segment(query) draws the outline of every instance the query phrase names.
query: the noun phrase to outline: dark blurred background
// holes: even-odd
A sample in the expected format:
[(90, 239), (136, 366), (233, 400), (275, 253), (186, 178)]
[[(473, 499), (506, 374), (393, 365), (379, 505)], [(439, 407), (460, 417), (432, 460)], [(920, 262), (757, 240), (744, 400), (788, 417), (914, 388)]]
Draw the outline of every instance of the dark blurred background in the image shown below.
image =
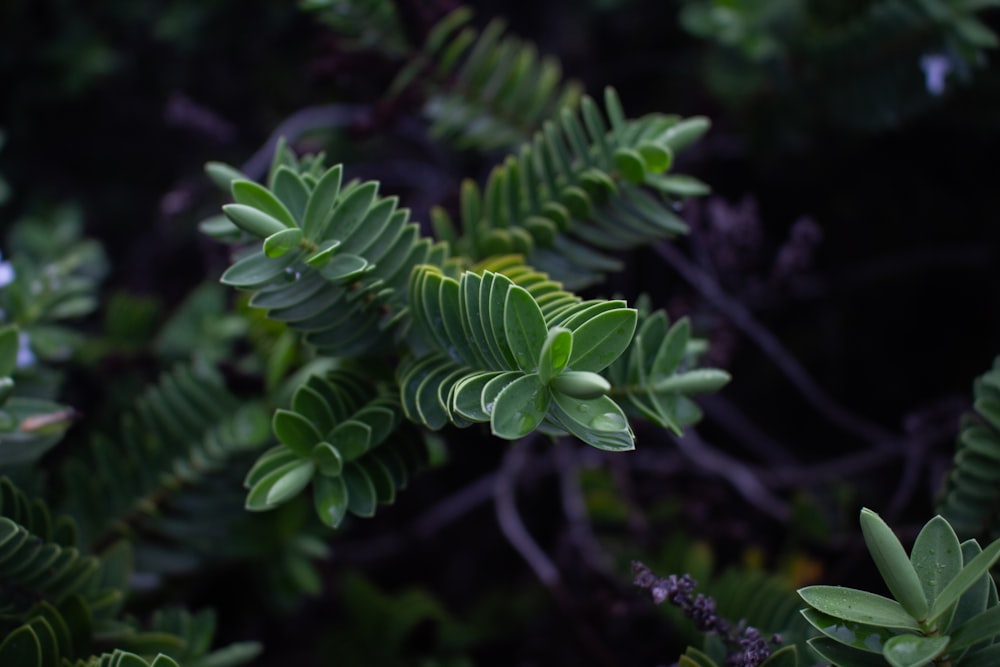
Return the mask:
[[(711, 184), (713, 194), (684, 208), (693, 233), (678, 245), (684, 257), (783, 344), (830, 396), (853, 414), (889, 432), (941, 431), (895, 510), (904, 525), (927, 517), (952, 452), (949, 441), (975, 376), (986, 370), (1000, 349), (1000, 239), (996, 214), (1000, 118), (1000, 52), (970, 23), (923, 25), (908, 2), (777, 1), (765, 3), (641, 0), (473, 2), (477, 25), (503, 14), (514, 32), (561, 58), (565, 71), (596, 97), (607, 84), (616, 87), (630, 116), (654, 111), (711, 117), (712, 132), (683, 156), (677, 168)], [(372, 49), (358, 48), (292, 3), (277, 0), (37, 1), (5, 0), (0, 6), (0, 125), (6, 136), (0, 164), (10, 194), (0, 211), (0, 231), (21, 217), (71, 202), (81, 210), (87, 233), (103, 241), (113, 264), (107, 288), (156, 297), (170, 310), (204, 279), (221, 273), (225, 254), (197, 234), (196, 224), (221, 202), (201, 173), (206, 160), (245, 163), (283, 120), (305, 107), (334, 103), (376, 105), (400, 62)], [(609, 664), (578, 640), (596, 624), (622, 665), (667, 663), (676, 649), (650, 619), (631, 621), (607, 584), (580, 576), (579, 617), (566, 620), (495, 531), (489, 508), (479, 508), (427, 543), (414, 543), (373, 560), (367, 573), (386, 586), (419, 585), (433, 589), (451, 609), (479, 609), (487, 626), (515, 629), (470, 649), (479, 664)], [(611, 502), (606, 526), (617, 553), (666, 553), (667, 530), (710, 544), (718, 562), (744, 562), (752, 546), (768, 568), (803, 562), (833, 577), (844, 554), (858, 504), (889, 505), (903, 482), (902, 458), (888, 468), (861, 469), (807, 488), (778, 490), (805, 508), (800, 525), (763, 518), (718, 477), (681, 468), (622, 492), (613, 466), (593, 479), (588, 498), (600, 509), (604, 492), (660, 511), (638, 527)], [(708, 404), (703, 434), (722, 452), (753, 464), (820, 462), (870, 446), (849, 429), (821, 414), (728, 314), (651, 248), (630, 255), (627, 270), (602, 289), (634, 299), (643, 291), (673, 316), (689, 315), (712, 346), (709, 360), (734, 376), (719, 405)], [(364, 125), (338, 128), (315, 141), (336, 161), (360, 164), (358, 173), (385, 177), (385, 191), (414, 197), (417, 219), (427, 219), (416, 179), (394, 178), (390, 162), (399, 156), (437, 176), (442, 204), (452, 202), (463, 175), (484, 176), (496, 156), (465, 155), (412, 138), (420, 117), (418, 99)], [(471, 452), (450, 436), (452, 463), (385, 516), (361, 527), (323, 576), (338, 596), (359, 583), (337, 574), (344, 563), (364, 568), (366, 540), (409, 522), (425, 504), (494, 470), (504, 451), (481, 437)], [(346, 613), (323, 601), (306, 603), (270, 629), (237, 608), (223, 636), (255, 632), (293, 652), (295, 631), (308, 638), (303, 654), (334, 656), (345, 641), (319, 634), (317, 616)], [(533, 529), (558, 551), (560, 518), (555, 510), (532, 515)], [(440, 626), (407, 625), (413, 654), (441, 641)], [(523, 498), (544, 508), (556, 492), (537, 481), (527, 483)], [(639, 447), (672, 448), (664, 435), (641, 429)], [(981, 30), (1000, 28), (1000, 10), (980, 12)], [(810, 511), (830, 522), (816, 535), (807, 535)], [(504, 587), (510, 598), (503, 605), (483, 601)], [(779, 444), (768, 459), (756, 446), (765, 441)], [(442, 2), (423, 7), (426, 16), (449, 8)]]

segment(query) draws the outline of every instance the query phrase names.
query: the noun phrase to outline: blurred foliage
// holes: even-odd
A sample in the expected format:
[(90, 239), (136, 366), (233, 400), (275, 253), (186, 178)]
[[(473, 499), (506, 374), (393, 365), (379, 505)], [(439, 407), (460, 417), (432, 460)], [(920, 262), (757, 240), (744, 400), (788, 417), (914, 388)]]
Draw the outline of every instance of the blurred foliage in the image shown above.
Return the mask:
[(826, 123), (871, 130), (894, 126), (935, 106), (955, 88), (969, 82), (998, 43), (996, 34), (982, 19), (985, 11), (1000, 5), (992, 0), (886, 0), (851, 2), (816, 0), (782, 0), (748, 4), (729, 0), (689, 0), (683, 4), (680, 20), (686, 30), (711, 44), (702, 63), (705, 80), (711, 92), (736, 111), (751, 111), (761, 120), (769, 117), (775, 129), (785, 122), (800, 130)]

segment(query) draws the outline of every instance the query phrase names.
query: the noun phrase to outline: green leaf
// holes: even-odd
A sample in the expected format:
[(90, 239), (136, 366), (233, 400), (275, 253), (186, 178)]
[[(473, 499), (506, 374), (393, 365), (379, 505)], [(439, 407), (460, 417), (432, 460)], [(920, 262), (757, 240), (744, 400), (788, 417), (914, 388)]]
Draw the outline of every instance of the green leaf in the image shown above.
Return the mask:
[(504, 373), (500, 371), (492, 371), (478, 373), (467, 377), (457, 383), (454, 388), (452, 395), (452, 410), (467, 419), (478, 422), (489, 421), (490, 415), (483, 410), (482, 395), (487, 384), (496, 377)]
[(658, 381), (653, 380), (651, 389), (658, 393), (680, 393), (688, 396), (697, 394), (717, 391), (728, 383), (731, 379), (730, 373), (717, 369), (697, 369), (675, 374)]
[(366, 424), (352, 419), (344, 421), (335, 428), (331, 434), (331, 440), (345, 461), (353, 461), (369, 450), (371, 442), (371, 428)]
[(547, 339), (547, 332), (544, 318), (541, 310), (528, 291), (519, 286), (512, 286), (507, 292), (504, 307), (504, 329), (508, 344), (520, 369), (529, 373), (535, 371), (544, 345)]
[(237, 169), (227, 164), (213, 161), (205, 164), (204, 169), (206, 173), (217, 187), (226, 193), (231, 193), (231, 185), (234, 180), (241, 180), (246, 179), (245, 175)]
[(814, 609), (807, 609), (801, 611), (807, 621), (826, 636), (848, 646), (860, 650), (880, 654), (886, 641), (897, 634), (885, 628), (839, 619)]
[(330, 477), (335, 477), (341, 474), (343, 467), (343, 458), (337, 449), (331, 444), (327, 442), (321, 442), (316, 444), (312, 451), (312, 458), (318, 464), (321, 474)]
[(950, 632), (951, 638), (950, 650), (953, 652), (962, 650), (981, 642), (992, 641), (1000, 636), (1000, 606), (995, 606), (971, 618)]
[[(289, 499), (304, 487), (308, 483), (314, 469), (314, 464), (310, 461), (303, 461), (297, 458), (276, 468), (256, 481), (248, 493), (245, 504), (246, 509), (250, 511), (265, 511), (271, 509), (285, 500)], [(280, 487), (277, 492), (271, 493), (276, 484)], [(288, 493), (292, 489), (296, 489), (294, 493)], [(286, 475), (291, 475), (288, 479), (284, 479)], [(281, 497), (281, 501), (274, 500)]]
[(798, 656), (798, 650), (796, 645), (789, 645), (775, 651), (768, 659), (761, 663), (760, 667), (798, 667), (799, 663)]
[(315, 466), (312, 461), (302, 461), (284, 472), (282, 476), (274, 480), (270, 485), (265, 498), (265, 503), (269, 506), (276, 506), (289, 500), (305, 488), (313, 477)]
[(377, 496), (374, 484), (364, 469), (354, 464), (345, 468), (343, 479), (345, 483), (348, 495), (348, 508), (353, 514), (363, 517), (373, 517), (377, 507)]
[(302, 240), (303, 236), (302, 230), (297, 228), (289, 228), (272, 234), (266, 238), (263, 245), (264, 253), (269, 257), (279, 257), (296, 248)]
[(341, 243), (338, 239), (327, 239), (321, 243), (311, 252), (305, 257), (305, 262), (310, 266), (317, 269), (321, 269), (329, 263), (333, 257), (335, 251), (340, 247)]
[(572, 332), (562, 327), (554, 327), (548, 331), (538, 361), (538, 370), (541, 381), (546, 384), (555, 376), (559, 375), (566, 367), (572, 354), (573, 340)]
[(898, 629), (919, 631), (920, 627), (914, 618), (896, 601), (876, 594), (849, 588), (818, 585), (799, 589), (798, 593), (807, 604), (824, 613), (843, 620)]
[(625, 351), (630, 343), (637, 323), (637, 311), (629, 308), (620, 308), (599, 314), (575, 329), (572, 354), (569, 363), (569, 368), (578, 371), (599, 371), (607, 367)]
[(342, 239), (347, 239), (362, 221), (375, 200), (378, 191), (379, 183), (374, 181), (369, 181), (353, 189), (349, 189), (336, 206), (331, 224), (330, 236)]
[(552, 396), (547, 386), (542, 383), (538, 374), (532, 373), (523, 376), (508, 385), (497, 395), (491, 416), (491, 429), (493, 434), (504, 439), (514, 440), (528, 435), (539, 425), (546, 415)]
[(886, 667), (886, 661), (882, 656), (856, 650), (827, 637), (812, 638), (806, 642), (810, 648), (822, 658), (825, 662), (829, 662), (839, 667)]
[(988, 572), (1000, 557), (1000, 538), (992, 543), (970, 561), (940, 592), (929, 613), (929, 621), (933, 623), (954, 603), (984, 575)]
[(566, 371), (552, 379), (550, 386), (555, 391), (576, 399), (585, 400), (592, 400), (605, 395), (612, 389), (610, 384), (602, 375), (588, 371)]
[(861, 527), (867, 547), (884, 581), (895, 598), (914, 619), (921, 621), (927, 619), (928, 603), (920, 578), (900, 542), (889, 526), (873, 511), (863, 507), (860, 514)]
[[(929, 604), (933, 606), (939, 592), (962, 570), (963, 560), (962, 550), (957, 535), (949, 523), (942, 516), (935, 516), (923, 526), (912, 547), (910, 559), (923, 587), (924, 594)], [(950, 618), (944, 618), (940, 624), (940, 630), (945, 630), (950, 622)]]
[(239, 204), (227, 204), (222, 207), (225, 214), (232, 222), (245, 231), (256, 237), (265, 238), (288, 228), (289, 227), (273, 216), (250, 206)]
[(627, 148), (617, 148), (614, 153), (614, 157), (615, 165), (625, 179), (633, 183), (642, 183), (646, 176), (645, 162), (639, 152), (633, 149)]
[(278, 408), (275, 412), (272, 422), (272, 427), (278, 439), (301, 458), (309, 458), (312, 454), (313, 447), (319, 442), (323, 440), (323, 436), (308, 419), (296, 412)]
[(930, 663), (937, 657), (945, 652), (949, 643), (949, 637), (927, 637), (909, 634), (904, 634), (892, 638), (887, 641), (883, 655), (892, 667), (921, 667)]
[(245, 205), (265, 214), (278, 221), (285, 227), (296, 227), (295, 218), (287, 208), (271, 191), (257, 183), (247, 180), (239, 180), (231, 182), (231, 188), (234, 200), (240, 205)]
[(581, 400), (554, 391), (551, 410), (554, 417), (565, 430), (592, 446), (609, 451), (626, 451), (634, 449), (634, 439), (626, 417), (620, 407), (613, 400), (606, 396), (591, 400)]
[[(991, 576), (987, 573), (977, 581), (975, 585), (965, 592), (961, 597), (952, 620), (952, 627), (959, 627), (987, 609), (993, 580)], [(963, 562), (970, 562), (982, 549), (976, 541), (971, 539), (961, 543)]]
[(341, 476), (332, 477), (321, 475), (314, 479), (313, 497), (315, 509), (319, 518), (323, 523), (332, 528), (338, 528), (345, 516), (348, 508), (348, 490), (344, 480)]
[(224, 284), (239, 288), (255, 288), (266, 284), (284, 274), (294, 261), (294, 254), (288, 254), (278, 258), (269, 258), (262, 252), (255, 252), (239, 260), (227, 269), (219, 280)]
[(35, 632), (27, 625), (23, 625), (7, 635), (0, 647), (0, 665), (12, 665), (28, 667), (47, 667), (42, 664), (41, 646)]
[(302, 228), (307, 238), (316, 241), (326, 236), (325, 232), (333, 213), (334, 204), (340, 192), (342, 177), (342, 165), (338, 165), (326, 171), (317, 183), (306, 205)]
[(321, 275), (328, 280), (338, 282), (346, 282), (354, 279), (366, 272), (369, 268), (369, 263), (362, 257), (347, 253), (337, 253), (320, 271)]
[(644, 161), (648, 171), (656, 173), (663, 172), (669, 169), (673, 158), (671, 151), (669, 149), (654, 143), (645, 143), (638, 146), (638, 151)]

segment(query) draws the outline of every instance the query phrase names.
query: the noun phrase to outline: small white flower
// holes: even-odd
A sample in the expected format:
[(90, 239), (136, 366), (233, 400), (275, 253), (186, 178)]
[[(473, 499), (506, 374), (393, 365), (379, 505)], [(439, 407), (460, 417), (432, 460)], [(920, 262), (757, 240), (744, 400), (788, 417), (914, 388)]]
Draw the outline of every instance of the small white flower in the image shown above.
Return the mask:
[(943, 54), (928, 54), (921, 58), (920, 65), (924, 72), (925, 76), (925, 84), (928, 91), (931, 95), (939, 96), (945, 92), (947, 75), (952, 71), (952, 63), (949, 57)]

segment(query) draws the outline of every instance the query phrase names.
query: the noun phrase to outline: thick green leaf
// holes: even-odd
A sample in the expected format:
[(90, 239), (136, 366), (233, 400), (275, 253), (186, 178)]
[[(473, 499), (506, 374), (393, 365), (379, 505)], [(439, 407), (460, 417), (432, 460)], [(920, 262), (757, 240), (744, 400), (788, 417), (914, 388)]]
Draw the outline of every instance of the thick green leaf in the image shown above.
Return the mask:
[(343, 476), (348, 495), (348, 510), (359, 517), (373, 517), (377, 508), (377, 494), (373, 483), (364, 469), (355, 464), (346, 467)]
[(322, 475), (315, 477), (313, 492), (315, 509), (321, 521), (331, 528), (338, 528), (345, 516), (348, 508), (348, 490), (344, 480), (341, 476), (332, 477)]
[(304, 213), (310, 194), (308, 187), (298, 173), (286, 166), (281, 166), (275, 174), (273, 189), (273, 193), (290, 212), (296, 224), (301, 223), (304, 217)]
[[(959, 627), (987, 609), (993, 579), (989, 574), (985, 574), (977, 583), (962, 595), (952, 620), (952, 627)], [(970, 539), (961, 544), (963, 562), (969, 562), (978, 554), (983, 550), (976, 541)]]
[(646, 176), (646, 164), (639, 152), (633, 149), (627, 148), (617, 148), (614, 153), (614, 157), (615, 165), (624, 178), (633, 183), (642, 183)]
[(947, 611), (949, 607), (959, 599), (961, 595), (974, 586), (979, 579), (990, 570), (1000, 557), (1000, 538), (985, 548), (981, 553), (977, 555), (941, 590), (930, 611), (929, 617), (932, 623)]
[(563, 372), (567, 365), (572, 354), (573, 340), (573, 334), (567, 329), (560, 327), (554, 327), (548, 331), (538, 361), (538, 370), (541, 381), (546, 384), (554, 377)]
[(588, 371), (566, 371), (553, 378), (550, 385), (554, 391), (576, 399), (585, 400), (592, 400), (605, 395), (611, 390), (611, 384), (600, 374)]
[(790, 645), (779, 649), (773, 653), (769, 658), (762, 663), (760, 667), (798, 667), (799, 663), (798, 656), (798, 650), (796, 645)]
[(547, 338), (547, 331), (544, 318), (540, 309), (528, 291), (519, 286), (512, 286), (507, 293), (504, 308), (504, 330), (508, 344), (517, 362), (519, 368), (527, 373), (535, 371)]
[(607, 367), (625, 351), (630, 343), (637, 323), (637, 312), (633, 309), (623, 308), (602, 313), (589, 320), (574, 331), (573, 349), (569, 364), (571, 370), (597, 372)]
[(829, 615), (814, 609), (802, 609), (803, 615), (807, 621), (826, 636), (853, 648), (874, 653), (881, 654), (885, 642), (897, 633), (882, 627), (843, 620)]
[(920, 631), (919, 624), (897, 601), (876, 594), (849, 588), (818, 585), (799, 589), (798, 593), (806, 603), (818, 610), (836, 618), (866, 624), (898, 629)]
[(687, 395), (706, 393), (717, 391), (727, 384), (731, 379), (730, 374), (725, 371), (717, 369), (695, 369), (688, 371), (674, 374), (660, 380), (652, 380), (650, 389), (658, 393), (677, 393)]
[(255, 288), (267, 284), (285, 273), (294, 262), (298, 253), (289, 253), (278, 258), (269, 258), (262, 251), (253, 253), (240, 259), (226, 270), (219, 280), (224, 284), (239, 288)]
[(231, 183), (231, 188), (234, 200), (237, 204), (251, 207), (274, 218), (287, 227), (296, 227), (295, 218), (284, 204), (268, 189), (254, 182), (247, 180), (236, 180)]
[[(256, 481), (249, 491), (245, 503), (246, 509), (250, 511), (266, 511), (292, 497), (308, 484), (314, 470), (314, 464), (310, 461), (303, 461), (297, 458), (276, 468)], [(279, 489), (272, 493), (273, 488), (277, 485)], [(291, 489), (295, 489), (294, 493), (289, 493)]]
[[(911, 551), (910, 559), (921, 582), (925, 596), (929, 604), (933, 605), (939, 593), (958, 573), (962, 569), (963, 561), (962, 550), (957, 535), (949, 523), (942, 516), (936, 516), (926, 523), (918, 535)], [(954, 613), (954, 608), (947, 614), (941, 620), (939, 629), (944, 631), (950, 623), (950, 615)]]
[(494, 409), (497, 396), (510, 384), (525, 374), (518, 371), (511, 371), (501, 373), (490, 379), (483, 388), (481, 395), (481, 410), (488, 415), (492, 415)]
[(42, 651), (38, 637), (29, 625), (23, 625), (7, 635), (0, 647), (0, 665), (6, 665), (30, 667), (48, 667), (42, 663)]
[[(488, 281), (486, 272), (484, 272), (483, 286), (489, 286), (489, 293), (487, 298), (488, 306), (484, 312), (489, 319), (487, 333), (500, 357), (505, 361), (505, 368), (513, 370), (519, 367), (516, 359), (505, 334), (505, 315), (507, 299), (507, 294), (514, 286), (511, 280), (502, 274), (492, 274), (492, 282)], [(534, 363), (540, 350), (540, 344), (532, 361)]]
[(949, 643), (949, 637), (927, 637), (909, 634), (904, 634), (892, 638), (887, 641), (883, 655), (892, 667), (921, 667), (930, 663), (937, 657), (945, 652)]
[(370, 181), (348, 191), (338, 203), (335, 208), (329, 235), (343, 240), (348, 238), (362, 221), (375, 200), (379, 186), (378, 182)]
[(482, 394), (487, 384), (493, 379), (503, 373), (502, 371), (483, 372), (468, 376), (456, 384), (452, 393), (452, 401), (451, 410), (467, 419), (478, 422), (489, 421), (491, 415), (483, 410)]
[(631, 428), (623, 411), (613, 400), (606, 396), (590, 400), (580, 400), (554, 391), (551, 410), (554, 416), (565, 430), (592, 446), (610, 451), (626, 451), (634, 449), (634, 441)]
[(638, 151), (644, 162), (647, 171), (658, 173), (668, 170), (672, 162), (673, 157), (672, 153), (669, 149), (654, 143), (645, 143), (638, 146)]
[(244, 204), (228, 204), (223, 206), (223, 211), (232, 222), (243, 230), (258, 238), (265, 238), (288, 228), (286, 224), (265, 212)]
[(339, 195), (342, 181), (342, 165), (338, 165), (326, 171), (317, 183), (307, 203), (302, 226), (307, 238), (316, 241), (325, 237), (326, 228), (333, 214), (334, 203)]
[(247, 474), (244, 480), (244, 486), (248, 489), (258, 484), (263, 478), (279, 468), (288, 464), (296, 461), (300, 458), (295, 452), (284, 446), (277, 446), (268, 450), (260, 456)]
[(235, 180), (240, 180), (248, 178), (244, 174), (237, 169), (227, 164), (213, 161), (205, 164), (204, 169), (206, 173), (217, 187), (225, 193), (231, 193), (231, 183)]
[(367, 260), (360, 256), (347, 253), (336, 253), (320, 270), (321, 275), (328, 280), (335, 282), (347, 282), (355, 279), (367, 271), (370, 265)]
[(341, 455), (344, 461), (353, 461), (369, 450), (371, 443), (371, 427), (362, 422), (351, 419), (341, 423), (332, 431), (330, 439)]
[(343, 468), (343, 458), (337, 449), (331, 444), (327, 442), (321, 442), (316, 444), (312, 451), (312, 458), (318, 465), (322, 475), (333, 477), (339, 476)]
[(655, 339), (648, 339), (652, 350), (657, 351), (652, 364), (648, 364), (650, 376), (657, 378), (671, 376), (684, 357), (684, 353), (687, 349), (688, 341), (691, 337), (691, 322), (686, 317), (677, 321), (667, 332), (661, 343), (657, 347)]
[(265, 239), (263, 246), (264, 253), (269, 257), (279, 257), (298, 247), (303, 237), (302, 229), (294, 228), (288, 228), (272, 234)]
[(915, 620), (926, 620), (929, 606), (919, 576), (900, 542), (889, 526), (873, 511), (863, 507), (860, 514), (861, 527), (867, 547), (884, 581), (895, 598)]
[(282, 476), (271, 483), (265, 498), (265, 503), (272, 507), (279, 505), (289, 500), (305, 488), (311, 480), (315, 471), (315, 464), (311, 461), (301, 461), (295, 466), (286, 471)]
[(546, 415), (551, 399), (551, 394), (547, 386), (542, 383), (538, 374), (532, 373), (523, 376), (508, 385), (497, 395), (490, 420), (492, 433), (501, 438), (513, 440), (526, 436), (539, 425)]
[(272, 422), (273, 431), (280, 441), (302, 458), (307, 458), (311, 456), (313, 447), (319, 442), (323, 440), (323, 436), (309, 420), (299, 413), (279, 408), (275, 412)]
[(994, 606), (967, 621), (950, 632), (951, 639), (950, 650), (959, 651), (984, 641), (992, 641), (1000, 636), (1000, 606)]
[(807, 643), (811, 649), (821, 657), (825, 662), (829, 662), (838, 667), (886, 667), (886, 661), (882, 656), (856, 650), (827, 637), (809, 639)]

